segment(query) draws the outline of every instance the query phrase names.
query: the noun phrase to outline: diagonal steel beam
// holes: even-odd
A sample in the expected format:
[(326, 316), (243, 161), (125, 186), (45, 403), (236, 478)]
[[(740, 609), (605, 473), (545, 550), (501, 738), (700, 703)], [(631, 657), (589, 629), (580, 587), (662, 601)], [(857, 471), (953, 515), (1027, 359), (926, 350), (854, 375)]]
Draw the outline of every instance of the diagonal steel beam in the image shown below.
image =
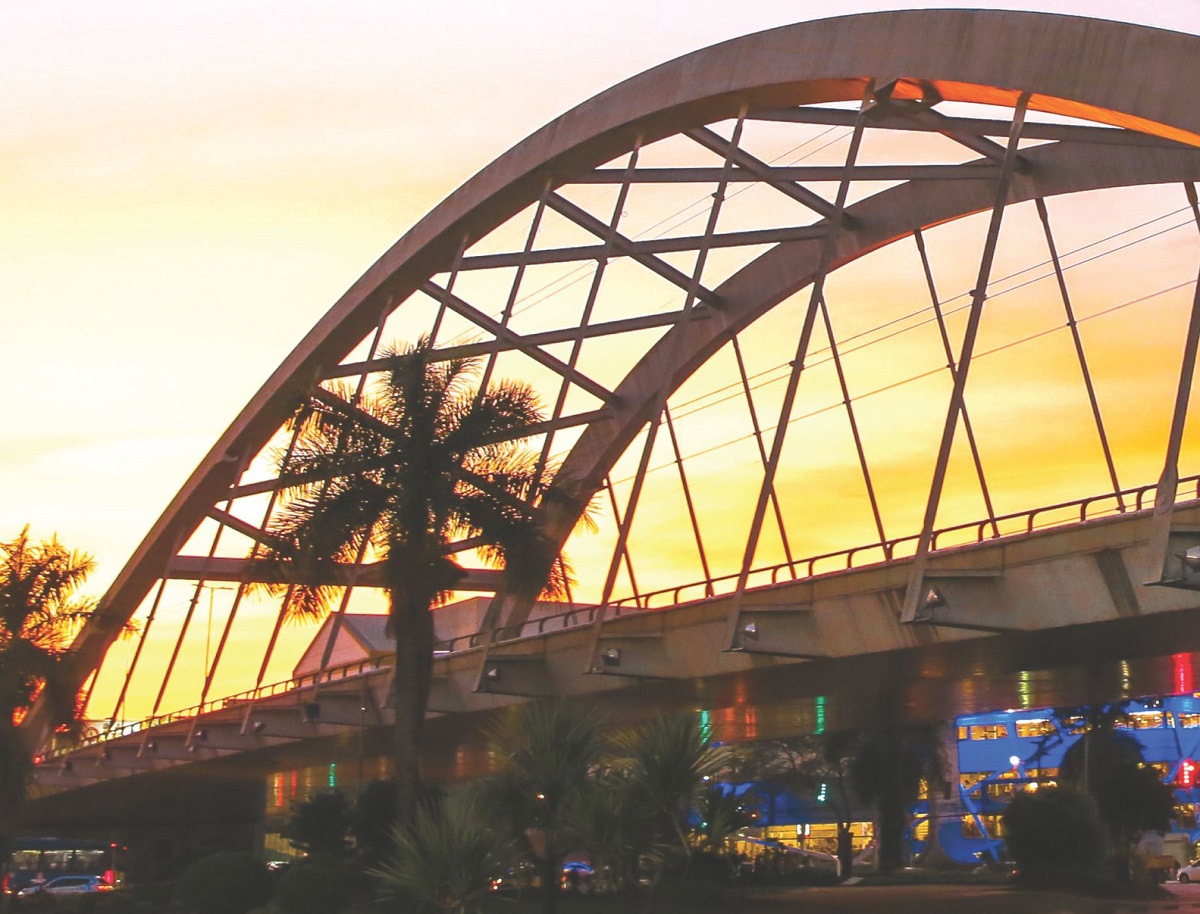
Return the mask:
[[(934, 180), (996, 180), (1000, 166), (984, 163), (904, 165), (859, 165), (850, 170), (852, 180), (886, 182)], [(844, 170), (841, 166), (777, 166), (761, 163), (761, 168), (740, 167), (730, 170), (728, 183), (766, 183), (777, 189), (790, 186), (797, 182), (836, 182)], [(718, 167), (699, 166), (691, 167), (639, 168), (634, 175), (637, 184), (670, 184), (713, 183), (720, 179), (723, 170)], [(619, 183), (624, 173), (622, 169), (600, 168), (572, 180), (572, 184), (602, 185)], [(990, 153), (990, 147), (996, 145), (987, 139), (978, 144)], [(464, 261), (465, 268), (470, 259)]]
[[(1156, 489), (1154, 508), (1154, 524), (1151, 535), (1151, 554), (1156, 562), (1162, 562), (1167, 552), (1174, 506), (1178, 493), (1179, 473), (1178, 464), (1200, 342), (1200, 276), (1198, 276), (1183, 349), (1179, 378), (1163, 467)], [(1197, 228), (1200, 229), (1200, 204), (1194, 184), (1188, 182), (1183, 185)], [(1156, 568), (1157, 576), (1162, 577), (1161, 568)]]
[(606, 404), (613, 405), (617, 401), (614, 393), (585, 375), (535, 346), (530, 346), (521, 336), (446, 290), (427, 280), (421, 284), (422, 291), (444, 304), (455, 312), (513, 346), (517, 350), (558, 374), (568, 379)]
[[(703, 248), (723, 248), (772, 244), (794, 241), (821, 240), (829, 232), (825, 226), (799, 226), (716, 234), (710, 237), (700, 236), (683, 236), (644, 240), (630, 240), (624, 252), (614, 253), (611, 245), (589, 245), (472, 256), (463, 260), (462, 271), (597, 260), (621, 256), (653, 255), (694, 251)], [(719, 180), (721, 169), (703, 169), (704, 178), (696, 177), (697, 181), (712, 183)], [(618, 176), (624, 173), (613, 168), (612, 173)], [(615, 180), (607, 183), (621, 183)]]
[[(297, 474), (236, 485), (229, 490), (229, 498), (236, 499), (258, 495), (308, 483), (313, 483), (334, 478), (345, 473), (315, 473)], [(613, 414), (608, 408), (594, 410), (529, 425), (507, 437), (512, 439), (537, 436), (552, 431), (581, 426), (611, 419)], [(359, 469), (366, 470), (374, 468), (371, 464), (365, 463)], [(258, 531), (257, 536), (260, 541), (265, 541), (262, 532)], [(496, 438), (497, 442), (508, 438)]]
[(847, 380), (837, 343), (826, 299), (822, 296), (819, 304), (825, 330), (841, 393), (869, 502), (881, 546), (888, 542), (875, 489), (870, 472), (863, 442)]
[[(170, 580), (205, 581), (263, 584), (279, 583), (278, 566), (261, 559), (195, 555), (176, 555), (171, 560), (163, 577)], [(302, 583), (314, 585), (383, 587), (384, 563), (359, 564), (345, 563), (334, 566), (324, 575)], [(465, 577), (456, 586), (456, 590), (493, 592), (499, 585), (503, 573), (496, 569), (465, 569)]]
[[(894, 100), (888, 108), (933, 132), (936, 132), (999, 164), (1004, 161), (1005, 147), (980, 134), (956, 128), (951, 119), (923, 103)], [(1016, 167), (1019, 171), (1024, 169), (1026, 163), (1020, 158)]]
[[(1189, 148), (1184, 144), (1128, 129), (1045, 123), (1027, 123), (1022, 132), (1023, 138), (1062, 142), (1176, 149)], [(942, 132), (946, 130), (963, 135), (1007, 137), (1011, 124), (1005, 120), (941, 116), (934, 127), (933, 122), (923, 123), (885, 111), (871, 118), (872, 129), (926, 132)], [(855, 112), (818, 106), (757, 111), (750, 118), (764, 121), (798, 123), (826, 126), (853, 126)]]
[[(795, 402), (828, 272), (835, 255), (835, 237), (832, 233), (825, 241), (813, 280), (788, 379), (781, 403), (778, 421), (746, 542), (734, 596), (730, 603), (728, 622), (730, 644), (759, 543), (768, 503), (771, 499), (793, 408)], [(874, 102), (874, 80), (867, 80), (844, 161), (847, 171), (853, 167), (857, 159), (865, 129), (867, 115)], [(830, 220), (833, 225), (841, 224), (851, 182), (847, 176), (840, 182)]]
[(710, 128), (702, 127), (685, 132), (687, 136), (702, 146), (725, 157), (738, 167), (745, 170), (773, 188), (805, 206), (839, 226), (844, 224), (845, 216), (836, 206), (810, 190), (787, 180), (778, 178), (771, 166), (744, 150), (734, 147), (726, 140)]
[[(953, 382), (957, 369), (955, 358), (945, 317), (938, 294), (929, 258), (924, 242), (924, 234), (919, 228), (912, 233), (919, 254), (949, 371)], [(994, 536), (999, 536), (999, 528), (995, 521), (996, 515), (969, 411), (964, 397), (961, 412), (964, 430), (987, 513)]]
[(923, 523), (910, 573), (901, 615), (901, 622), (910, 623), (915, 622), (921, 602), (923, 585), (937, 512), (948, 467), (951, 448), (963, 405), (964, 393), (984, 304), (987, 297), (987, 289), (1012, 176), (1014, 172), (1030, 93), (1026, 91), (1020, 94), (1014, 111), (1004, 163), (998, 184), (966, 325), (938, 455), (936, 461)]
[[(758, 416), (744, 358), (738, 336), (734, 335), (731, 341), (743, 396), (746, 402), (756, 445), (764, 472), (768, 464), (768, 455), (763, 436), (763, 432)], [(780, 503), (774, 486), (772, 484), (769, 495), (784, 555), (793, 579), (797, 576), (793, 563), (793, 557)]]
[[(616, 251), (633, 259), (686, 292), (690, 288), (691, 278), (679, 270), (651, 254), (639, 253), (636, 249), (636, 242), (617, 232), (585, 210), (555, 192), (549, 196), (547, 202), (555, 210), (599, 238), (610, 241)], [(713, 291), (701, 286), (697, 293), (699, 299), (715, 307), (721, 307), (722, 301)]]
[(1112, 486), (1121, 512), (1126, 508), (1112, 452), (1102, 417), (1098, 399), (1075, 316), (1064, 274), (1051, 228), (1048, 212), (1044, 198), (1040, 196), (1034, 201), (1043, 228), (1064, 309), (1068, 327), (1069, 327), (1101, 447)]
[(278, 548), (281, 544), (278, 539), (270, 535), (262, 528), (246, 521), (214, 506), (208, 513), (208, 517), (216, 522), (237, 532), (257, 543), (272, 548)]
[[(613, 321), (594, 323), (563, 329), (523, 335), (521, 339), (528, 345), (543, 346), (567, 342), (578, 342), (586, 339), (672, 326), (684, 319), (678, 311), (645, 315)], [(431, 361), (444, 361), (515, 350), (515, 344), (499, 339), (446, 347), (429, 353)], [(354, 363), (345, 363), (325, 373), (322, 379), (328, 380), (367, 373), (390, 371), (405, 356), (393, 356)], [(711, 311), (702, 311), (694, 315), (694, 319), (706, 319), (711, 315)]]

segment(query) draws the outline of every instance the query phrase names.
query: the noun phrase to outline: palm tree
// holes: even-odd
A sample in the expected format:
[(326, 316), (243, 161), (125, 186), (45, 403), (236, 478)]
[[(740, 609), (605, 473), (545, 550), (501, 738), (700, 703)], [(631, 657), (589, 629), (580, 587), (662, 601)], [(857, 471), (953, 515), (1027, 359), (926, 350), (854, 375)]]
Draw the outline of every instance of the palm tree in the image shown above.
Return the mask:
[(1058, 711), (1059, 718), (1076, 722), (1075, 731), (1081, 733), (1080, 738), (1067, 748), (1063, 757), (1060, 772), (1063, 782), (1097, 795), (1113, 771), (1128, 766), (1136, 766), (1143, 761), (1142, 745), (1129, 729), (1132, 721), (1124, 702), (1091, 707), (1085, 706)]
[(728, 768), (731, 754), (728, 748), (709, 745), (709, 733), (696, 714), (676, 714), (657, 717), (619, 731), (614, 736), (614, 742), (623, 757), (617, 762), (630, 782), (626, 799), (635, 803), (647, 832), (643, 847), (654, 848), (658, 869), (652, 890), (650, 909), (654, 909), (663, 884), (663, 876), (671, 859), (683, 858), (686, 872), (692, 856), (688, 835), (688, 815), (701, 807), (708, 782)]
[(390, 632), (397, 645), (393, 688), (398, 811), (402, 820), (412, 816), (421, 785), (419, 747), (431, 681), (434, 636), (431, 609), (443, 603), (465, 575), (452, 557), (454, 544), (473, 546), (485, 562), (505, 568), (509, 584), (553, 597), (564, 594), (567, 572), (550, 539), (541, 532), (537, 507), (546, 496), (551, 472), (518, 442), (541, 417), (536, 395), (526, 384), (501, 381), (479, 390), (474, 359), (439, 360), (426, 337), (414, 345), (384, 352), (394, 368), (361, 399), (348, 389), (335, 389), (304, 407), (292, 421), (297, 434), (291, 449), (279, 456), (283, 501), (267, 528), (267, 545), (258, 549), (274, 567), (274, 591), (286, 589), (283, 612), (290, 617), (320, 618), (345, 580), (339, 573), (364, 558), (378, 558), (389, 602)]
[(78, 721), (81, 711), (76, 690), (68, 687), (60, 660), (72, 636), (95, 607), (93, 601), (76, 594), (95, 564), (89, 556), (69, 551), (54, 538), (45, 543), (31, 543), (27, 526), (14, 540), (0, 544), (0, 841), (9, 836), (31, 780), (33, 747), (20, 726), (35, 700), (41, 698), (50, 712), (51, 725), (68, 726)]
[(531, 703), (516, 710), (510, 719), (493, 730), (490, 741), (502, 768), (487, 787), (487, 793), (517, 834), (533, 845), (541, 873), (543, 893), (542, 911), (551, 914), (556, 909), (561, 869), (566, 855), (571, 852), (585, 830), (580, 816), (597, 788), (594, 777), (605, 747), (601, 737), (602, 716), (558, 699)]
[(512, 856), (511, 842), (491, 825), (487, 817), (469, 794), (453, 794), (440, 802), (421, 804), (409, 822), (394, 829), (392, 852), (385, 864), (369, 872), (377, 881), (382, 902), (393, 902), (397, 909), (440, 914), (475, 914), (481, 910), (494, 879), (504, 872)]
[(935, 724), (902, 722), (893, 697), (883, 697), (879, 704), (879, 715), (873, 725), (862, 732), (855, 747), (849, 770), (854, 792), (865, 801), (875, 805), (878, 819), (877, 854), (879, 869), (887, 874), (904, 864), (903, 840), (911, 806), (919, 799), (921, 787), (944, 779), (946, 764), (943, 754), (940, 728)]
[(1157, 770), (1145, 766), (1142, 743), (1129, 731), (1133, 721), (1125, 702), (1095, 707), (1083, 707), (1059, 713), (1061, 717), (1077, 720), (1082, 736), (1064, 752), (1060, 773), (1063, 783), (1091, 794), (1097, 801), (1102, 819), (1108, 830), (1111, 856), (1118, 876), (1123, 879), (1131, 878), (1132, 846), (1141, 832), (1168, 829), (1174, 805), (1172, 788), (1163, 783)]
[(779, 788), (798, 795), (806, 795), (816, 802), (823, 803), (835, 816), (837, 828), (837, 852), (839, 878), (846, 879), (852, 875), (854, 857), (851, 826), (855, 798), (851, 786), (851, 770), (860, 738), (858, 734), (847, 731), (834, 731), (762, 743), (749, 747), (749, 760), (767, 789)]

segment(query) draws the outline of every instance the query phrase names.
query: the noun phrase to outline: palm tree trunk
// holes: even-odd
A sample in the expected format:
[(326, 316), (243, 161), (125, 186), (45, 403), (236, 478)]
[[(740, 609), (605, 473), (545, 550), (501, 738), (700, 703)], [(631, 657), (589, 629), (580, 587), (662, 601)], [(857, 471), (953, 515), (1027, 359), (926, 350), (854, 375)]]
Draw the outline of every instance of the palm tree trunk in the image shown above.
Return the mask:
[[(24, 733), (19, 728), (6, 723), (0, 726), (0, 851), (4, 850), (7, 840), (13, 837), (17, 819), (25, 800), (33, 766), (32, 753)], [(11, 721), (12, 711), (7, 708), (0, 712)]]
[(411, 822), (422, 790), (420, 759), (421, 738), (428, 701), (432, 671), (433, 623), (429, 600), (421, 600), (419, 588), (402, 587), (392, 594), (391, 619), (396, 645), (396, 660), (392, 691), (395, 720), (395, 774), (397, 785), (397, 817), (400, 824)]
[(848, 822), (839, 820), (837, 824), (837, 854), (839, 862), (839, 875), (842, 880), (850, 878), (853, 874), (854, 853), (853, 848), (853, 839)]
[(905, 802), (902, 784), (896, 783), (897, 779), (894, 774), (886, 779), (878, 804), (879, 827), (878, 844), (878, 868), (883, 873), (891, 873), (903, 867), (904, 863), (903, 839), (907, 820), (907, 806)]
[(558, 904), (563, 855), (552, 851), (548, 845), (545, 857), (539, 861), (542, 881), (542, 914), (555, 914)]

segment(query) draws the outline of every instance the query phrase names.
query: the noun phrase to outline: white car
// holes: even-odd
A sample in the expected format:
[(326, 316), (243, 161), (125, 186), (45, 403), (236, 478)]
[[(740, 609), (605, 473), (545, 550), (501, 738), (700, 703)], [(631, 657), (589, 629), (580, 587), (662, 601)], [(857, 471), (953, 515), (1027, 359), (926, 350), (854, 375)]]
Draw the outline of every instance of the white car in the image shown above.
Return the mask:
[(1176, 877), (1179, 882), (1184, 884), (1195, 881), (1200, 882), (1200, 860), (1194, 860), (1179, 869)]
[(19, 897), (39, 894), (56, 895), (81, 894), (109, 890), (113, 888), (98, 876), (82, 875), (61, 876), (40, 884), (34, 883), (22, 889), (17, 893)]

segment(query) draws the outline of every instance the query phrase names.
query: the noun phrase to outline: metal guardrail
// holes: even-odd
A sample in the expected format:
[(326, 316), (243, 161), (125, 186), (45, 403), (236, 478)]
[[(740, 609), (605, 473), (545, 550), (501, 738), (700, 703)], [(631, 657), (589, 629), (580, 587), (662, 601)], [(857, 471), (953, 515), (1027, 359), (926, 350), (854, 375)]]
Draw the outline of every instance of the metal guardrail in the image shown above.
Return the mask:
[(51, 759), (76, 750), (103, 743), (176, 722), (191, 720), (209, 713), (314, 686), (352, 678), (391, 668), (395, 654), (386, 654), (380, 656), (329, 668), (321, 672), (280, 681), (202, 703), (187, 708), (106, 727), (61, 747), (53, 745), (42, 754), (44, 758)]
[[(968, 545), (1116, 516), (1127, 516), (1151, 510), (1157, 485), (1152, 484), (1008, 514), (939, 529), (932, 534), (931, 551)], [(910, 557), (916, 553), (920, 535), (909, 535), (884, 542), (859, 546), (751, 570), (747, 585), (766, 586), (812, 577), (818, 574), (841, 572)], [(739, 575), (735, 573), (705, 581), (695, 582), (623, 598), (611, 605), (638, 611), (695, 602), (727, 594), (734, 589)], [(1200, 500), (1200, 476), (1189, 476), (1178, 480), (1176, 506)], [(703, 588), (705, 594), (684, 600), (685, 592)], [(658, 604), (655, 599), (666, 595), (670, 597)], [(769, 580), (758, 584), (750, 584), (765, 577)], [(866, 562), (859, 560), (861, 556), (872, 557)]]
[[(1148, 485), (942, 528), (932, 534), (931, 551), (975, 544), (1117, 516), (1132, 516), (1151, 510), (1157, 485)], [(167, 724), (188, 720), (233, 706), (386, 669), (393, 665), (393, 653), (262, 686), (180, 710), (111, 727), (42, 754), (47, 759)], [(764, 587), (823, 574), (843, 572), (914, 556), (920, 536), (910, 535), (875, 544), (863, 545), (752, 570), (747, 584)], [(434, 656), (446, 656), (593, 624), (602, 606), (586, 606), (527, 621), (519, 625), (461, 635), (435, 644)], [(627, 597), (610, 603), (608, 607), (616, 617), (664, 608), (697, 603), (725, 596), (736, 588), (738, 573)], [(1200, 501), (1200, 474), (1179, 479), (1176, 492), (1176, 506)], [(684, 599), (684, 595), (695, 588), (704, 591), (698, 597)]]

